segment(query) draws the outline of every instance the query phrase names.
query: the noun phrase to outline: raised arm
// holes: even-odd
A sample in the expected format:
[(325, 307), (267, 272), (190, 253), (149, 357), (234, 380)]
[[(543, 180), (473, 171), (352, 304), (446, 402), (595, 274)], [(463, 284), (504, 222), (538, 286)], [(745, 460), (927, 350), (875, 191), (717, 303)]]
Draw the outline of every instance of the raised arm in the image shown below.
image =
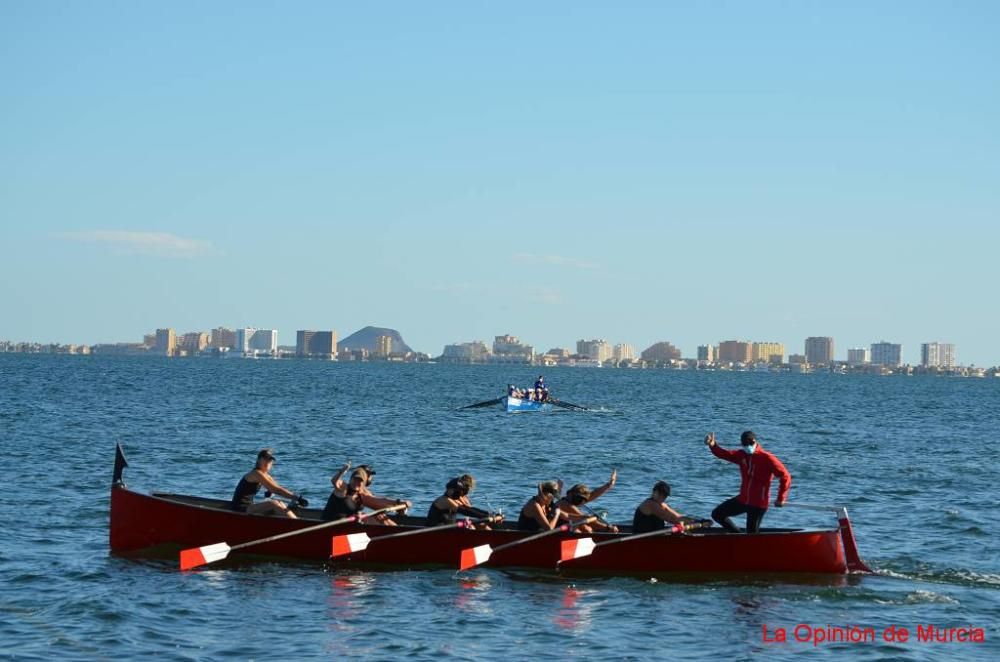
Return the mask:
[(340, 470), (331, 477), (331, 483), (336, 490), (343, 490), (344, 486), (342, 479), (343, 475), (351, 468), (351, 464), (349, 461), (340, 468)]
[(595, 500), (612, 488), (616, 483), (617, 477), (617, 473), (616, 469), (613, 469), (608, 482), (597, 488), (592, 492), (588, 502), (591, 502)]
[(741, 450), (729, 450), (721, 448), (716, 441), (714, 433), (709, 433), (705, 438), (705, 443), (713, 454), (717, 457), (724, 460), (735, 463), (739, 463)]

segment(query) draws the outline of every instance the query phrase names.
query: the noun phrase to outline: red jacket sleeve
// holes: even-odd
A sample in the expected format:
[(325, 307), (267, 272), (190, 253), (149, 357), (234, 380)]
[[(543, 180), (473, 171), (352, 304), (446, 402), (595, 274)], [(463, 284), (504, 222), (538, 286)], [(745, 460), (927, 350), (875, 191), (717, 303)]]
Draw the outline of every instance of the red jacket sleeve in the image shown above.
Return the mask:
[(744, 452), (740, 450), (729, 450), (721, 448), (718, 443), (717, 443), (709, 447), (711, 451), (716, 457), (734, 463), (739, 463), (740, 457)]
[(777, 497), (777, 502), (782, 503), (786, 500), (790, 489), (791, 481), (791, 475), (781, 461), (775, 456), (771, 454), (772, 464), (772, 474), (779, 478), (779, 487)]

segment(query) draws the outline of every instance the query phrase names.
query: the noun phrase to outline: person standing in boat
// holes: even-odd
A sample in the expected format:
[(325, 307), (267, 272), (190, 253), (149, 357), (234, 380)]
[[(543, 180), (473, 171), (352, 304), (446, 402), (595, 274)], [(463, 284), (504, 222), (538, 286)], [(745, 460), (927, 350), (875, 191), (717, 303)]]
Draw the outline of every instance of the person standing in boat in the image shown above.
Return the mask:
[[(613, 468), (609, 481), (592, 491), (584, 484), (577, 484), (569, 488), (565, 496), (557, 502), (556, 506), (569, 520), (575, 520), (587, 517), (590, 513), (584, 513), (581, 509), (584, 505), (595, 500), (612, 488), (615, 484), (617, 479), (617, 471)], [(595, 530), (616, 533), (619, 529), (614, 525), (599, 519), (590, 524), (582, 524), (576, 529), (582, 533), (591, 533)]]
[(281, 515), (291, 518), (297, 517), (285, 503), (269, 498), (259, 502), (254, 502), (254, 497), (262, 486), (269, 492), (284, 496), (303, 507), (308, 505), (306, 500), (278, 484), (269, 473), (276, 460), (271, 449), (265, 448), (258, 453), (255, 467), (241, 478), (234, 492), (231, 503), (231, 508), (236, 511), (256, 515)]
[[(428, 511), (426, 522), (427, 526), (454, 523), (458, 514), (473, 518), (486, 518), (491, 516), (489, 512), (472, 506), (468, 496), (475, 486), (475, 479), (470, 474), (464, 474), (447, 482), (444, 494), (433, 501)], [(483, 524), (481, 528), (488, 529), (489, 525)]]
[(665, 528), (666, 523), (677, 524), (682, 523), (683, 519), (682, 515), (667, 505), (666, 500), (670, 495), (671, 491), (670, 485), (664, 481), (658, 481), (653, 487), (651, 496), (645, 500), (636, 508), (633, 518), (633, 534), (651, 532)]
[(562, 481), (546, 481), (539, 484), (537, 493), (524, 505), (519, 514), (517, 529), (524, 531), (531, 531), (550, 530), (556, 527), (561, 519), (566, 519), (560, 509), (554, 507), (554, 502), (562, 490)]
[(791, 482), (791, 475), (777, 457), (763, 449), (757, 441), (754, 432), (747, 430), (741, 434), (741, 450), (728, 450), (719, 446), (713, 432), (705, 437), (705, 443), (716, 457), (739, 465), (741, 473), (741, 486), (739, 495), (725, 501), (713, 510), (712, 518), (730, 532), (739, 532), (739, 528), (729, 519), (733, 516), (746, 513), (746, 533), (757, 533), (770, 502), (770, 490), (772, 477), (779, 477), (779, 488), (775, 506), (782, 507), (787, 500)]
[(534, 384), (533, 390), (536, 401), (543, 402), (548, 399), (548, 390), (545, 384), (544, 377), (543, 375), (539, 375)]
[[(330, 479), (333, 489), (321, 515), (324, 521), (339, 519), (359, 514), (365, 507), (376, 510), (398, 505), (405, 505), (404, 512), (412, 506), (411, 501), (376, 496), (368, 489), (376, 472), (368, 465), (359, 465), (354, 471), (348, 481), (344, 482), (343, 477), (350, 468), (352, 463), (348, 462)], [(392, 526), (396, 524), (388, 515), (383, 513), (373, 518), (380, 524)]]

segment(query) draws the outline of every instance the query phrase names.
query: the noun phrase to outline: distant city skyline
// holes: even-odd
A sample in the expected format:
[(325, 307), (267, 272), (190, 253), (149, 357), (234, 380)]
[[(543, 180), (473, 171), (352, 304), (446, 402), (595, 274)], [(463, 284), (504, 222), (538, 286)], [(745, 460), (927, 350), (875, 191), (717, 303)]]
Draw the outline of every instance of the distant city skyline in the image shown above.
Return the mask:
[(999, 245), (1000, 118), (1000, 3), (668, 3), (555, 5), (456, 3), (383, 6), (345, 3), (171, 5), (95, 2), (0, 4), (0, 337), (62, 343), (118, 342), (170, 325), (181, 334), (217, 326), (273, 328), (291, 345), (297, 329), (356, 329), (373, 323), (401, 329), (414, 349), (436, 355), (447, 344), (510, 333), (543, 350), (593, 338), (643, 349), (667, 340), (691, 357), (699, 346), (734, 339), (783, 344), (787, 353), (802, 354), (807, 337), (833, 337), (837, 358), (883, 339), (903, 346), (903, 361), (917, 365), (925, 342), (953, 344), (962, 365), (1000, 363), (1000, 313), (987, 286), (998, 278), (992, 247)]
[[(834, 350), (836, 340), (831, 337), (809, 337), (802, 340), (803, 351), (788, 350), (783, 343), (742, 340), (722, 340), (697, 346), (694, 351), (677, 348), (665, 338), (643, 346), (603, 339), (577, 340), (574, 347), (569, 344), (537, 345), (513, 334), (499, 334), (491, 342), (485, 339), (463, 340), (445, 343), (440, 350), (413, 350), (431, 357), (449, 356), (449, 346), (476, 345), (482, 348), (475, 351), (519, 354), (527, 350), (538, 356), (552, 350), (561, 350), (567, 355), (586, 355), (600, 361), (629, 359), (636, 358), (637, 348), (642, 352), (664, 345), (670, 347), (670, 353), (678, 352), (676, 358), (745, 363), (770, 362), (772, 358), (786, 361), (797, 354), (807, 363), (839, 362), (851, 364), (926, 365), (946, 367), (959, 365), (1000, 366), (1000, 361), (975, 364), (959, 361), (956, 344), (936, 340), (919, 343), (919, 358), (914, 361), (906, 360), (905, 345), (884, 340), (874, 341), (865, 346), (844, 348), (840, 357)], [(140, 334), (142, 342), (161, 351), (168, 346), (197, 351), (206, 348), (232, 347), (245, 353), (251, 350), (274, 353), (280, 347), (295, 347), (298, 354), (332, 354), (339, 345), (337, 329), (324, 331), (296, 329), (295, 343), (281, 342), (280, 330), (251, 327), (232, 328), (219, 326), (207, 331), (198, 330), (182, 332), (172, 327), (157, 328), (153, 333)], [(107, 344), (140, 342), (133, 338), (109, 340), (104, 343), (73, 342), (7, 338), (0, 335), (0, 342), (31, 342), (45, 344)], [(326, 350), (310, 346), (314, 336), (326, 344)], [(361, 330), (373, 327), (367, 324)]]

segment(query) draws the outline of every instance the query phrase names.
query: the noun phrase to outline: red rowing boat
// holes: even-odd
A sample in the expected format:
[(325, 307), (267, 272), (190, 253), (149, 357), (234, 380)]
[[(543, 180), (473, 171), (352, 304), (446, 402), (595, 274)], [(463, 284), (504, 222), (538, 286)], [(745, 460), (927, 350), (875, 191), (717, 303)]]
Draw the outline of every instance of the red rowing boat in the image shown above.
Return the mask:
[[(321, 524), (319, 509), (299, 509), (300, 519), (244, 514), (230, 510), (227, 500), (159, 493), (148, 495), (128, 489), (120, 477), (125, 462), (116, 463), (110, 510), (110, 546), (113, 553), (123, 555), (177, 555), (179, 550), (224, 542), (230, 545), (280, 535), (280, 539), (253, 546), (252, 555), (318, 561), (330, 560), (332, 537), (364, 532), (372, 539), (366, 549), (336, 558), (336, 563), (407, 568), (426, 566), (458, 566), (462, 550), (487, 545), (497, 548), (533, 535), (504, 524), (489, 531), (449, 527), (379, 544), (378, 537), (425, 529), (424, 518), (397, 516), (398, 526), (351, 522), (297, 534), (293, 532)], [(587, 535), (566, 531), (497, 551), (488, 560), (489, 567), (515, 566), (596, 574), (652, 576), (673, 573), (841, 573), (867, 570), (857, 551), (849, 521), (844, 510), (838, 528), (825, 530), (795, 529), (764, 529), (760, 534), (731, 534), (714, 527), (683, 535), (657, 535), (628, 540), (630, 526), (616, 534), (598, 533)], [(560, 563), (562, 541), (589, 538), (599, 545), (592, 554)], [(600, 545), (616, 539), (621, 543)]]

